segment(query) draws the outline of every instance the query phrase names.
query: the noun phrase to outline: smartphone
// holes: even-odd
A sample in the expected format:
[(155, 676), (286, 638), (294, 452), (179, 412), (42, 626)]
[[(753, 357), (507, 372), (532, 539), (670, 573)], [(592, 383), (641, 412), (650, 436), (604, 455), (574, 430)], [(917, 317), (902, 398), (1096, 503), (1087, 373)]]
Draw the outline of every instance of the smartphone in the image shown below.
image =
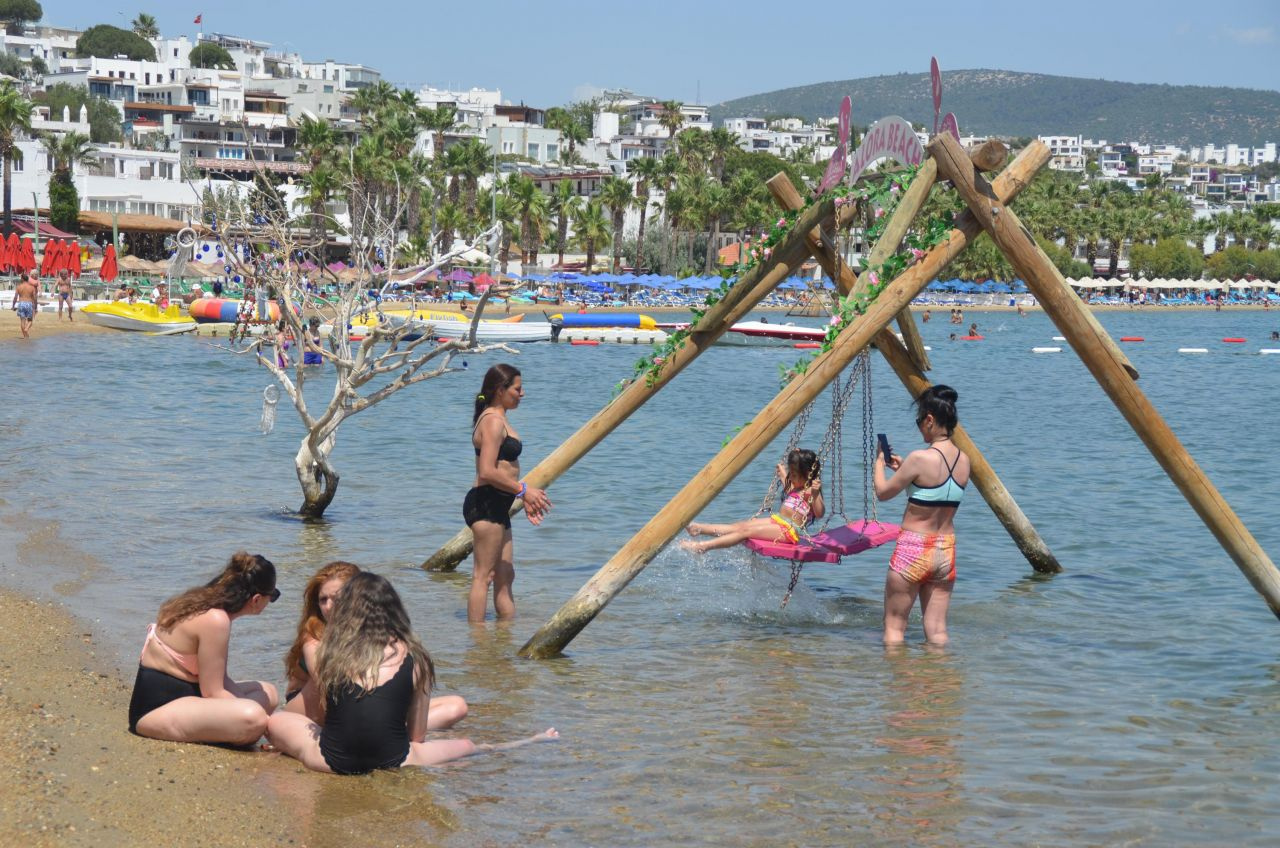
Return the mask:
[(885, 434), (881, 433), (877, 434), (878, 448), (882, 454), (886, 464), (890, 460), (891, 454), (891, 449), (889, 443)]

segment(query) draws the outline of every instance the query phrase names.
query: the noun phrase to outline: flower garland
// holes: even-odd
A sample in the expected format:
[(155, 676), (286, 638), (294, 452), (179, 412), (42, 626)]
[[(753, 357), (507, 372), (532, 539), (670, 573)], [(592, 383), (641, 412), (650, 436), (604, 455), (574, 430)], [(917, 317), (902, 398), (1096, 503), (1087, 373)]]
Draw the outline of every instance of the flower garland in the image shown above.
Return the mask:
[[(837, 186), (825, 194), (810, 199), (803, 206), (785, 213), (771, 226), (769, 231), (748, 253), (748, 260), (737, 279), (742, 280), (746, 273), (772, 257), (774, 250), (788, 238), (800, 216), (815, 204), (833, 198), (836, 209), (851, 203), (862, 203), (875, 210), (873, 225), (866, 229), (865, 240), (872, 244), (882, 235), (891, 211), (919, 171), (918, 165), (885, 175), (882, 181), (852, 186)], [(828, 351), (841, 331), (869, 306), (892, 279), (897, 277), (931, 248), (944, 241), (953, 227), (954, 213), (948, 210), (939, 217), (929, 219), (923, 228), (908, 234), (904, 240), (905, 251), (892, 255), (875, 268), (865, 268), (870, 284), (863, 293), (836, 298), (837, 306), (820, 347), (813, 355), (789, 368), (781, 365), (784, 381), (804, 372), (813, 359)], [(694, 328), (709, 310), (723, 299), (734, 283), (729, 277), (731, 271), (724, 270), (725, 280), (718, 289), (707, 294), (702, 305), (691, 308), (691, 321), (687, 326), (670, 334), (664, 343), (654, 346), (653, 352), (637, 361), (632, 378), (621, 381), (615, 389), (615, 395), (643, 374), (647, 388), (653, 388), (660, 376), (663, 365), (686, 344)]]

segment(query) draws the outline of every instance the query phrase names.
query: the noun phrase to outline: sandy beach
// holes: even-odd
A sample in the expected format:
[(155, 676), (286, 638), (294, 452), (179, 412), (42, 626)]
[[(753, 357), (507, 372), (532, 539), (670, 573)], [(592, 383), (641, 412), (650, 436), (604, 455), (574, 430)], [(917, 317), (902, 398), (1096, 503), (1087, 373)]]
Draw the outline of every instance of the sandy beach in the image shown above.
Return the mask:
[(55, 602), (37, 601), (0, 591), (0, 661), (0, 844), (16, 846), (125, 846), (302, 844), (262, 783), (264, 767), (284, 774), (279, 758), (203, 746), (165, 743), (133, 737), (125, 727), (130, 686), (98, 656), (96, 636)]

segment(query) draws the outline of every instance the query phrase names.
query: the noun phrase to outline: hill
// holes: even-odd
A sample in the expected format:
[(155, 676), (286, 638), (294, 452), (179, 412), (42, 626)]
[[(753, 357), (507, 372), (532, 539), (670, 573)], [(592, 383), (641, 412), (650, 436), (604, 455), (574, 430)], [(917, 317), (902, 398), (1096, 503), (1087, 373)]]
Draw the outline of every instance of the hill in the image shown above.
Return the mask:
[[(1169, 142), (1184, 146), (1233, 143), (1257, 146), (1269, 141), (1280, 142), (1280, 91), (1130, 83), (999, 70), (974, 69), (943, 72), (943, 112), (956, 112), (962, 132), (1007, 137), (1066, 134), (1111, 141)], [(933, 114), (929, 73), (891, 75), (813, 84), (736, 99), (711, 107), (711, 119), (792, 115), (811, 120), (832, 118), (844, 94), (852, 96), (854, 124), (865, 126), (885, 115), (895, 114), (932, 128)]]

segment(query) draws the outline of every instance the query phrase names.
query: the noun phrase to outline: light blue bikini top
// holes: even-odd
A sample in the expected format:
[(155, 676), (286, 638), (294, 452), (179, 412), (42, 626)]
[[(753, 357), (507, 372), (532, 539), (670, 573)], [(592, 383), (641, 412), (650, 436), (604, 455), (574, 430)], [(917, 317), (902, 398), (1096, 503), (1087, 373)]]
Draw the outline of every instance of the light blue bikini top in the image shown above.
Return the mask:
[(965, 487), (954, 480), (953, 476), (954, 470), (959, 461), (961, 455), (958, 450), (955, 462), (947, 464), (945, 455), (940, 449), (932, 447), (942, 456), (948, 471), (948, 475), (945, 481), (936, 486), (928, 487), (918, 487), (910, 483), (907, 488), (908, 496), (908, 503), (929, 507), (958, 507), (965, 491)]

